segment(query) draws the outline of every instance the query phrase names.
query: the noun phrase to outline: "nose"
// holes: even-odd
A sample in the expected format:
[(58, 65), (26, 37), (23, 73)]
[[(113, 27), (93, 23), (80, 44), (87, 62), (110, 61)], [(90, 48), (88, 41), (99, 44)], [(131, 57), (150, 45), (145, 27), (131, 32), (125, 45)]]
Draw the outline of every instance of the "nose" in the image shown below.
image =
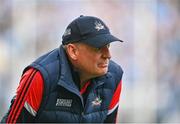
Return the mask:
[(102, 57), (106, 59), (110, 59), (111, 57), (111, 55), (108, 44), (106, 47), (105, 45), (102, 49)]

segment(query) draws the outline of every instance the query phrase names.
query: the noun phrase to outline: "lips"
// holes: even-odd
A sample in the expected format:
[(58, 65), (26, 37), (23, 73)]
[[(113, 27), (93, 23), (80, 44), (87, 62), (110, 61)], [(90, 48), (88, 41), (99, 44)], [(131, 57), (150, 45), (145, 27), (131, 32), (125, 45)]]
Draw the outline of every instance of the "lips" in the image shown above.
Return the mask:
[(98, 64), (98, 67), (105, 68), (107, 68), (109, 63), (102, 63)]

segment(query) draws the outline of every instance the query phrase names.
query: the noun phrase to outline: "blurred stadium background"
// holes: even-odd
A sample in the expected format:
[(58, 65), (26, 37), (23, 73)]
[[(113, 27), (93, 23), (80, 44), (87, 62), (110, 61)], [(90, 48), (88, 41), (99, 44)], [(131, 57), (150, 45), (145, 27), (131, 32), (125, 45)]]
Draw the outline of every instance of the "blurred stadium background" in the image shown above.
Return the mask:
[(120, 107), (118, 117), (118, 122), (144, 122), (148, 123), (169, 122), (180, 122), (180, 0), (0, 0), (0, 120), (7, 111), (10, 104), (10, 100), (14, 96), (24, 67), (31, 63), (34, 59), (48, 51), (57, 47), (61, 44), (61, 37), (66, 27), (72, 20), (80, 15), (88, 15), (97, 16), (103, 19), (111, 29), (111, 32), (121, 39), (125, 41), (124, 43), (112, 43), (111, 47), (112, 59), (121, 65), (124, 70), (123, 87), (120, 103)]

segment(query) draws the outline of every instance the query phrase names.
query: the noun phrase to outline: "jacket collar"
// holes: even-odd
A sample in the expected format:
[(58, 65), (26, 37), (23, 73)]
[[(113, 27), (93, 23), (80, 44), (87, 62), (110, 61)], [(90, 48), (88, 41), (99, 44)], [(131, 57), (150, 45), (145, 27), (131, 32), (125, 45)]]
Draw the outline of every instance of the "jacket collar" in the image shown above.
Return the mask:
[(73, 80), (72, 75), (71, 69), (66, 53), (63, 47), (62, 48), (62, 44), (59, 49), (59, 53), (60, 67), (60, 78), (58, 82), (58, 85), (60, 85), (66, 88), (67, 89), (72, 91), (75, 92), (75, 93), (80, 95), (79, 92), (79, 91)]

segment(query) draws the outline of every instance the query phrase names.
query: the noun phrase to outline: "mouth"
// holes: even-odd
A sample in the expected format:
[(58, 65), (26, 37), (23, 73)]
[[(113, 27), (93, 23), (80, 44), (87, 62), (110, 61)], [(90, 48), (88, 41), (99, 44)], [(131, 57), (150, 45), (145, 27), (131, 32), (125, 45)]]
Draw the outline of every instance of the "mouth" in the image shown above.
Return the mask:
[(102, 63), (98, 64), (98, 67), (103, 68), (107, 68), (109, 63)]

